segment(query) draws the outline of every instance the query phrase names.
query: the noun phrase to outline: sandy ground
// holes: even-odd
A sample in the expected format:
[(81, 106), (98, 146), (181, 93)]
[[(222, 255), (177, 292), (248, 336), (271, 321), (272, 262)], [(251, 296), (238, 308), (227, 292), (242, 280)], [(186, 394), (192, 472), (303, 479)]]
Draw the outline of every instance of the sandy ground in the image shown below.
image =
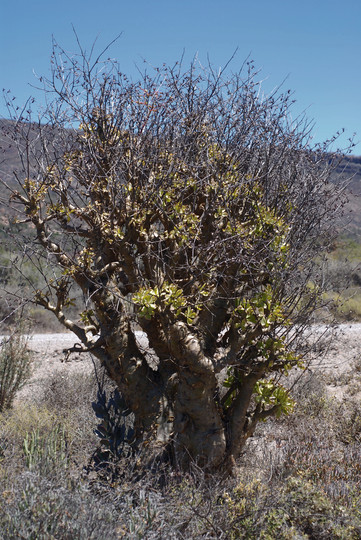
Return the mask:
[[(66, 362), (65, 349), (70, 348), (77, 342), (77, 338), (71, 333), (62, 333), (60, 334), (33, 334), (29, 340), (29, 348), (34, 352), (34, 370), (31, 380), (18, 394), (18, 399), (26, 399), (41, 393), (42, 383), (48, 376), (56, 371), (78, 372), (85, 371), (90, 373), (93, 369), (93, 363), (90, 354), (72, 353)], [(336, 336), (324, 350), (321, 358), (315, 358), (312, 362), (310, 368), (313, 372), (320, 371), (329, 375), (328, 387), (331, 393), (342, 400), (345, 388), (342, 382), (347, 374), (352, 372), (357, 362), (361, 371), (361, 324), (343, 324), (338, 327)], [(326, 331), (324, 327), (320, 327), (316, 330), (322, 334)]]
[[(346, 396), (351, 397), (355, 400), (361, 400), (361, 392), (352, 390), (353, 382), (361, 382), (361, 323), (353, 324), (342, 324), (338, 326), (334, 338), (330, 342), (329, 346), (325, 350), (324, 355), (319, 359), (314, 359), (311, 365), (311, 370), (315, 372), (319, 371), (325, 375), (325, 380), (330, 394), (341, 400)], [(357, 384), (359, 390), (361, 385)]]
[(41, 398), (44, 382), (50, 375), (54, 375), (58, 370), (62, 375), (71, 373), (86, 372), (91, 373), (94, 368), (91, 356), (87, 354), (72, 353), (68, 358), (63, 349), (71, 348), (74, 344), (79, 342), (77, 338), (71, 333), (59, 333), (55, 334), (35, 334), (29, 337), (28, 346), (33, 353), (34, 363), (32, 376), (30, 380), (18, 393), (16, 397), (16, 401)]

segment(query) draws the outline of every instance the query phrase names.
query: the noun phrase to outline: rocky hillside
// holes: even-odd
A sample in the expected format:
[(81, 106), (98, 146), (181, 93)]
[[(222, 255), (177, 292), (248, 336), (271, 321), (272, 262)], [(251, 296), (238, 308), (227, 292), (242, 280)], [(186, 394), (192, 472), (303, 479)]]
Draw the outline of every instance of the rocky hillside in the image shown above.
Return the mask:
[[(354, 236), (360, 236), (361, 243), (361, 156), (345, 156), (343, 162), (339, 165), (334, 174), (333, 180), (336, 182), (348, 181), (348, 197), (349, 201), (345, 211), (341, 226), (346, 226), (346, 231)], [(7, 190), (5, 189), (4, 182), (11, 186), (15, 186), (14, 175), (14, 171), (21, 170), (21, 162), (16, 147), (12, 144), (8, 133), (13, 129), (13, 122), (4, 119), (0, 119), (0, 202), (5, 203), (0, 209), (0, 222), (4, 222), (4, 215), (6, 211), (6, 202), (8, 198)], [(31, 137), (31, 126), (29, 126), (29, 133)]]

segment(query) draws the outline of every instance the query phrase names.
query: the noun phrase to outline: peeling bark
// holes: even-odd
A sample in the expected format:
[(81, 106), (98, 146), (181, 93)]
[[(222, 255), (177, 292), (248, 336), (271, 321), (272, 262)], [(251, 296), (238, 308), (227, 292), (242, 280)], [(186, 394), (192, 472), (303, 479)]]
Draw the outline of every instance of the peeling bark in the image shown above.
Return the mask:
[(176, 460), (182, 468), (187, 468), (193, 459), (200, 467), (212, 468), (218, 467), (224, 458), (226, 443), (224, 426), (214, 397), (216, 393), (217, 381), (212, 363), (204, 354), (197, 338), (191, 334), (184, 324), (176, 323), (170, 330), (171, 351), (178, 366), (178, 383), (174, 406), (175, 417), (174, 422), (174, 441)]

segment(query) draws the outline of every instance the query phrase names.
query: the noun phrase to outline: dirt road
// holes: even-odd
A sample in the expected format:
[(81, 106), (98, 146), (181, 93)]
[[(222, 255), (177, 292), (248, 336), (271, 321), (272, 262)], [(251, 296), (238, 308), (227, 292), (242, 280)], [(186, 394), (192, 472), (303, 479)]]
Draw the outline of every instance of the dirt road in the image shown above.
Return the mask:
[[(69, 373), (78, 372), (92, 372), (93, 364), (90, 354), (73, 353), (66, 362), (63, 350), (71, 347), (79, 341), (72, 333), (61, 333), (59, 334), (34, 334), (29, 339), (29, 348), (33, 351), (35, 363), (33, 375), (30, 382), (22, 390), (18, 397), (24, 398), (41, 392), (42, 382), (52, 373), (56, 371), (65, 371)], [(338, 326), (336, 337), (331, 342), (320, 359), (314, 359), (310, 368), (314, 371), (320, 370), (334, 375), (337, 383), (337, 379), (354, 368), (355, 363), (359, 363), (361, 370), (361, 323), (356, 324), (343, 324)], [(334, 394), (338, 397), (342, 397), (342, 384), (330, 384), (330, 391), (334, 385)], [(314, 330), (322, 335), (325, 331), (325, 327), (320, 326)], [(141, 334), (138, 338), (142, 339)]]

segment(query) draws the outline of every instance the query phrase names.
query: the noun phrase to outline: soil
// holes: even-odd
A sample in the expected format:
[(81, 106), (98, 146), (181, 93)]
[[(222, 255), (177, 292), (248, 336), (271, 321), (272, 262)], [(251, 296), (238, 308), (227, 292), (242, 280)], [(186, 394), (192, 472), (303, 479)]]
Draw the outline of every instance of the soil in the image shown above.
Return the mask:
[(327, 389), (329, 393), (338, 399), (343, 400), (346, 396), (355, 400), (361, 400), (360, 384), (361, 376), (361, 323), (353, 324), (341, 324), (334, 330), (334, 337), (330, 340), (324, 352), (324, 356), (319, 359), (315, 358), (312, 363), (311, 370), (318, 371), (323, 374)]
[(17, 394), (16, 401), (35, 400), (41, 398), (44, 385), (43, 383), (49, 376), (59, 372), (63, 375), (78, 372), (86, 372), (91, 373), (94, 368), (91, 356), (87, 353), (73, 353), (67, 356), (66, 349), (72, 348), (74, 344), (80, 343), (72, 333), (56, 333), (54, 334), (35, 334), (29, 336), (28, 347), (33, 353), (34, 363), (32, 376), (30, 380)]

